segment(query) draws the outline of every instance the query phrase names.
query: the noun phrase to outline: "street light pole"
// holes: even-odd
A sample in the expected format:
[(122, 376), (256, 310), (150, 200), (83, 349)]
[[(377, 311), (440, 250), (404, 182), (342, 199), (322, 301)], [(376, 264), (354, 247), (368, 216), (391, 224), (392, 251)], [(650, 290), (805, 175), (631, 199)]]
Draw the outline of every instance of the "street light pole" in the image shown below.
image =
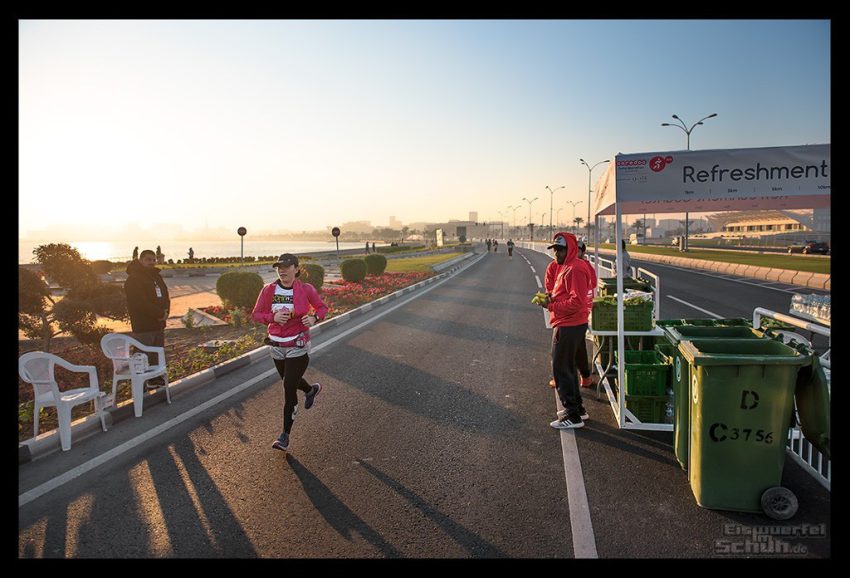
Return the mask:
[(604, 163), (610, 162), (610, 159), (603, 160), (598, 162), (591, 167), (584, 159), (580, 159), (581, 164), (587, 167), (589, 172), (588, 175), (588, 202), (587, 233), (587, 237), (588, 243), (590, 240), (590, 227), (591, 205), (591, 195), (592, 191), (591, 178), (592, 170), (597, 166)]
[[(702, 125), (704, 120), (711, 118), (716, 117), (718, 113), (713, 113), (694, 123), (689, 129), (683, 120), (675, 114), (671, 116), (681, 124), (662, 123), (661, 126), (671, 126), (679, 128), (684, 131), (687, 137), (687, 150), (690, 151), (690, 134), (697, 125)], [(689, 213), (686, 211), (685, 218), (685, 224), (684, 237), (683, 250), (688, 251), (688, 229)]]
[[(559, 226), (560, 229), (560, 213), (563, 209), (563, 207), (562, 207), (558, 209), (556, 213), (556, 222)], [(550, 234), (550, 239), (552, 238), (552, 234)]]
[[(524, 197), (523, 196), (523, 200), (529, 203), (529, 226), (532, 222), (532, 213), (531, 208), (534, 201), (538, 200), (538, 197), (534, 197), (536, 198), (530, 200)], [(531, 232), (530, 239), (532, 243), (533, 241), (533, 230), (530, 226), (529, 228)]]
[(547, 185), (545, 188), (549, 190), (550, 194), (550, 214), (549, 237), (551, 238), (553, 234), (552, 227), (552, 221), (553, 201), (554, 191), (565, 188), (565, 184), (564, 186), (557, 187), (553, 190)]
[[(515, 231), (516, 227), (516, 210), (522, 207), (519, 205), (517, 206), (508, 206), (508, 209), (511, 209), (513, 212), (513, 228)], [(509, 236), (511, 236), (510, 233)]]
[(567, 203), (572, 205), (573, 209), (573, 218), (572, 222), (574, 227), (575, 227), (575, 207), (583, 201), (567, 201)]

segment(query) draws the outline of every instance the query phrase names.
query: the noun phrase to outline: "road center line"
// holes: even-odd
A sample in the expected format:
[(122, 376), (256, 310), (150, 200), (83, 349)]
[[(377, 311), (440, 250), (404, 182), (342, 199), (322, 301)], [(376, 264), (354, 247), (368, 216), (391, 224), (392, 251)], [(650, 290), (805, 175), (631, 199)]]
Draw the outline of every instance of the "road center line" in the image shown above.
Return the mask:
[(685, 301), (670, 295), (667, 295), (667, 297), (685, 305), (693, 308), (699, 311), (714, 317), (718, 319), (723, 318), (723, 316), (719, 315)]
[[(19, 508), (49, 492), (73, 480), (118, 456), (195, 416), (204, 411), (270, 377), (277, 374), (276, 369), (271, 369), (163, 423), (63, 473), (19, 495)], [(403, 301), (311, 349), (313, 353), (317, 352), (357, 330), (370, 324), (438, 287), (480, 260), (480, 257), (453, 275), (435, 283), (431, 286), (415, 293)]]

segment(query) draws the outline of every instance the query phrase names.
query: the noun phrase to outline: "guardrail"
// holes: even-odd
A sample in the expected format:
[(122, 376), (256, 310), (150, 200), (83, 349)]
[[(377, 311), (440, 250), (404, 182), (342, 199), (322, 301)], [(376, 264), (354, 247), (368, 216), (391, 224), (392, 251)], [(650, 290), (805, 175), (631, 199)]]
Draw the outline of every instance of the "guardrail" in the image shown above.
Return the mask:
[[(831, 491), (831, 460), (825, 458), (804, 436), (799, 426), (795, 426), (789, 430), (788, 440), (786, 446), (787, 453), (806, 471), (828, 490)], [(830, 390), (831, 373), (829, 359), (831, 347), (830, 329), (793, 316), (775, 312), (764, 308), (755, 308), (753, 315), (753, 327), (760, 327), (762, 317), (772, 318), (809, 331), (825, 336), (829, 339), (829, 349), (819, 357), (821, 364), (826, 368), (827, 383)]]

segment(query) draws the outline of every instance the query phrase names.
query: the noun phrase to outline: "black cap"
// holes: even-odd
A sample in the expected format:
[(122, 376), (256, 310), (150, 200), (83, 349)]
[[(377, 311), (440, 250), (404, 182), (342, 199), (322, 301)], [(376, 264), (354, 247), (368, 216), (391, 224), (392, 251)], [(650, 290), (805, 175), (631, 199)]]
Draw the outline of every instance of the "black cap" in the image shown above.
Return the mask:
[(280, 255), (279, 259), (273, 265), (274, 269), (280, 266), (287, 267), (291, 265), (295, 265), (297, 267), (299, 263), (298, 259), (295, 255), (288, 253)]

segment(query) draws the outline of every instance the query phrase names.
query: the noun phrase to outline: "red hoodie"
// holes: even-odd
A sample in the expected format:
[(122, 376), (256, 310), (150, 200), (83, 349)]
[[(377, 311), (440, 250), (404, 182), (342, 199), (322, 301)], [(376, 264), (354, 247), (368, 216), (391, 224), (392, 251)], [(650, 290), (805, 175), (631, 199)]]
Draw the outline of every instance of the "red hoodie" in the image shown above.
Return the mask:
[(586, 262), (577, 258), (578, 248), (575, 236), (570, 233), (560, 233), (556, 235), (565, 237), (567, 244), (567, 254), (563, 264), (556, 269), (555, 280), (548, 309), (550, 313), (550, 322), (553, 327), (567, 327), (581, 325), (588, 322), (589, 309), (588, 304), (588, 295), (592, 295), (593, 287), (590, 272)]

